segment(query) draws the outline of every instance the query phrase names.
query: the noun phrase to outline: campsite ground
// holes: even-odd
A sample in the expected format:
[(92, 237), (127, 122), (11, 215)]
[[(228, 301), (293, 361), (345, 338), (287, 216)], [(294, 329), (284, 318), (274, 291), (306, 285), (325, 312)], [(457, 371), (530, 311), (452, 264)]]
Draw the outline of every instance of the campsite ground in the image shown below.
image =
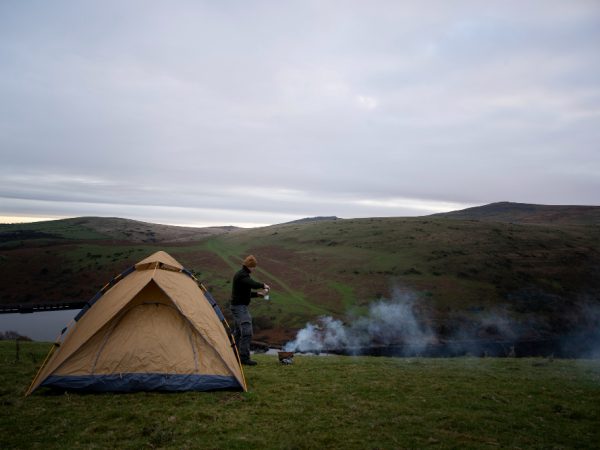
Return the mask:
[(449, 359), (297, 356), (292, 366), (279, 365), (275, 356), (256, 355), (260, 365), (246, 369), (249, 393), (227, 392), (166, 394), (150, 393), (86, 395), (41, 390), (26, 399), (23, 394), (50, 346), (46, 343), (21, 342), (18, 362), (15, 341), (2, 341), (0, 347), (0, 449), (37, 448), (368, 448), (595, 448), (600, 439), (600, 361), (531, 359), (459, 358)]

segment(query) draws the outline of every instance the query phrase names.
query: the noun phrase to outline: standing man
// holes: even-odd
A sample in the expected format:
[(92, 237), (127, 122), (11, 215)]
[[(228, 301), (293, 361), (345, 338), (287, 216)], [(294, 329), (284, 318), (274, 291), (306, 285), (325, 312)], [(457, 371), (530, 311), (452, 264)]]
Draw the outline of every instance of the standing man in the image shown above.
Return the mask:
[(267, 284), (253, 280), (250, 275), (257, 265), (257, 260), (253, 255), (249, 255), (244, 259), (242, 268), (233, 276), (231, 306), (231, 310), (234, 320), (234, 336), (242, 364), (253, 366), (258, 363), (250, 359), (250, 345), (253, 333), (252, 328), (252, 319), (248, 308), (251, 298), (264, 296), (264, 294), (251, 291), (254, 289), (264, 289), (267, 293), (270, 288)]

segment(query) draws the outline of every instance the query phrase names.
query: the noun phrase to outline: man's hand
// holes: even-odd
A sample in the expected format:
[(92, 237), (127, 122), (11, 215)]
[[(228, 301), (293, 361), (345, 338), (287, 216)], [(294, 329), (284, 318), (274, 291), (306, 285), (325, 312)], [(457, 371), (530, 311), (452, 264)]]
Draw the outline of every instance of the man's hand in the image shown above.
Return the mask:
[(268, 286), (266, 283), (262, 283), (264, 284), (264, 289), (268, 291), (270, 290), (269, 284)]

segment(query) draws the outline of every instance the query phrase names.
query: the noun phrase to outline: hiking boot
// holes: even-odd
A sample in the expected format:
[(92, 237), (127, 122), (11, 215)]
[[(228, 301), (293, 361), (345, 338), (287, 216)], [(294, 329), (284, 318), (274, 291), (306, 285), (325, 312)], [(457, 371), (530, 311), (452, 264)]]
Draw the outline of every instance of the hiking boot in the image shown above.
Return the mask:
[(241, 360), (242, 365), (253, 366), (257, 365), (257, 362), (253, 360), (249, 359), (245, 359)]

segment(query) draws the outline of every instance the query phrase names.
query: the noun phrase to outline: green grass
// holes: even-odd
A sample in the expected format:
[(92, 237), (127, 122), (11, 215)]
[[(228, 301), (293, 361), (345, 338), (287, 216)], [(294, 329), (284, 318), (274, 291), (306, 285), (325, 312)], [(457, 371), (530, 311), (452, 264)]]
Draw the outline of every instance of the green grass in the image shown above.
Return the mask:
[[(259, 279), (269, 280), (269, 283), (277, 283), (281, 290), (275, 295), (271, 304), (267, 307), (261, 307), (258, 302), (257, 312), (261, 313), (271, 309), (271, 305), (275, 305), (290, 314), (301, 314), (304, 316), (308, 314), (318, 315), (331, 313), (330, 311), (321, 307), (317, 304), (309, 302), (303, 293), (293, 289), (283, 280), (259, 266), (256, 272), (256, 278)], [(232, 272), (239, 270), (240, 266), (239, 262), (244, 258), (247, 252), (247, 246), (229, 245), (216, 237), (208, 240), (204, 242), (204, 247), (218, 256), (231, 268)], [(300, 323), (305, 322), (302, 319)]]
[(317, 315), (330, 313), (330, 311), (316, 304), (308, 302), (302, 292), (294, 290), (279, 278), (263, 269), (258, 269), (257, 274), (263, 279), (267, 279), (271, 283), (276, 282), (283, 290), (275, 296), (275, 301), (276, 303), (285, 307), (287, 311), (291, 313), (300, 312), (309, 313)]
[(342, 298), (342, 302), (347, 311), (352, 311), (356, 306), (356, 299), (352, 287), (342, 283), (336, 282), (330, 282), (329, 285), (340, 294)]
[(206, 249), (214, 253), (218, 256), (233, 270), (237, 270), (239, 267), (239, 261), (244, 258), (243, 254), (245, 253), (243, 247), (235, 247), (223, 245), (223, 244), (220, 240), (212, 238), (205, 241), (204, 246)]
[(256, 355), (259, 365), (246, 369), (249, 393), (229, 392), (164, 394), (150, 393), (85, 395), (41, 390), (26, 399), (23, 394), (49, 346), (43, 343), (21, 343), (20, 361), (15, 362), (15, 341), (0, 341), (0, 445), (2, 449), (127, 448), (242, 448), (246, 449), (305, 448), (597, 448), (600, 436), (600, 362), (567, 360), (467, 358), (445, 359), (350, 357), (313, 357), (297, 355), (292, 366), (281, 366), (273, 356)]

